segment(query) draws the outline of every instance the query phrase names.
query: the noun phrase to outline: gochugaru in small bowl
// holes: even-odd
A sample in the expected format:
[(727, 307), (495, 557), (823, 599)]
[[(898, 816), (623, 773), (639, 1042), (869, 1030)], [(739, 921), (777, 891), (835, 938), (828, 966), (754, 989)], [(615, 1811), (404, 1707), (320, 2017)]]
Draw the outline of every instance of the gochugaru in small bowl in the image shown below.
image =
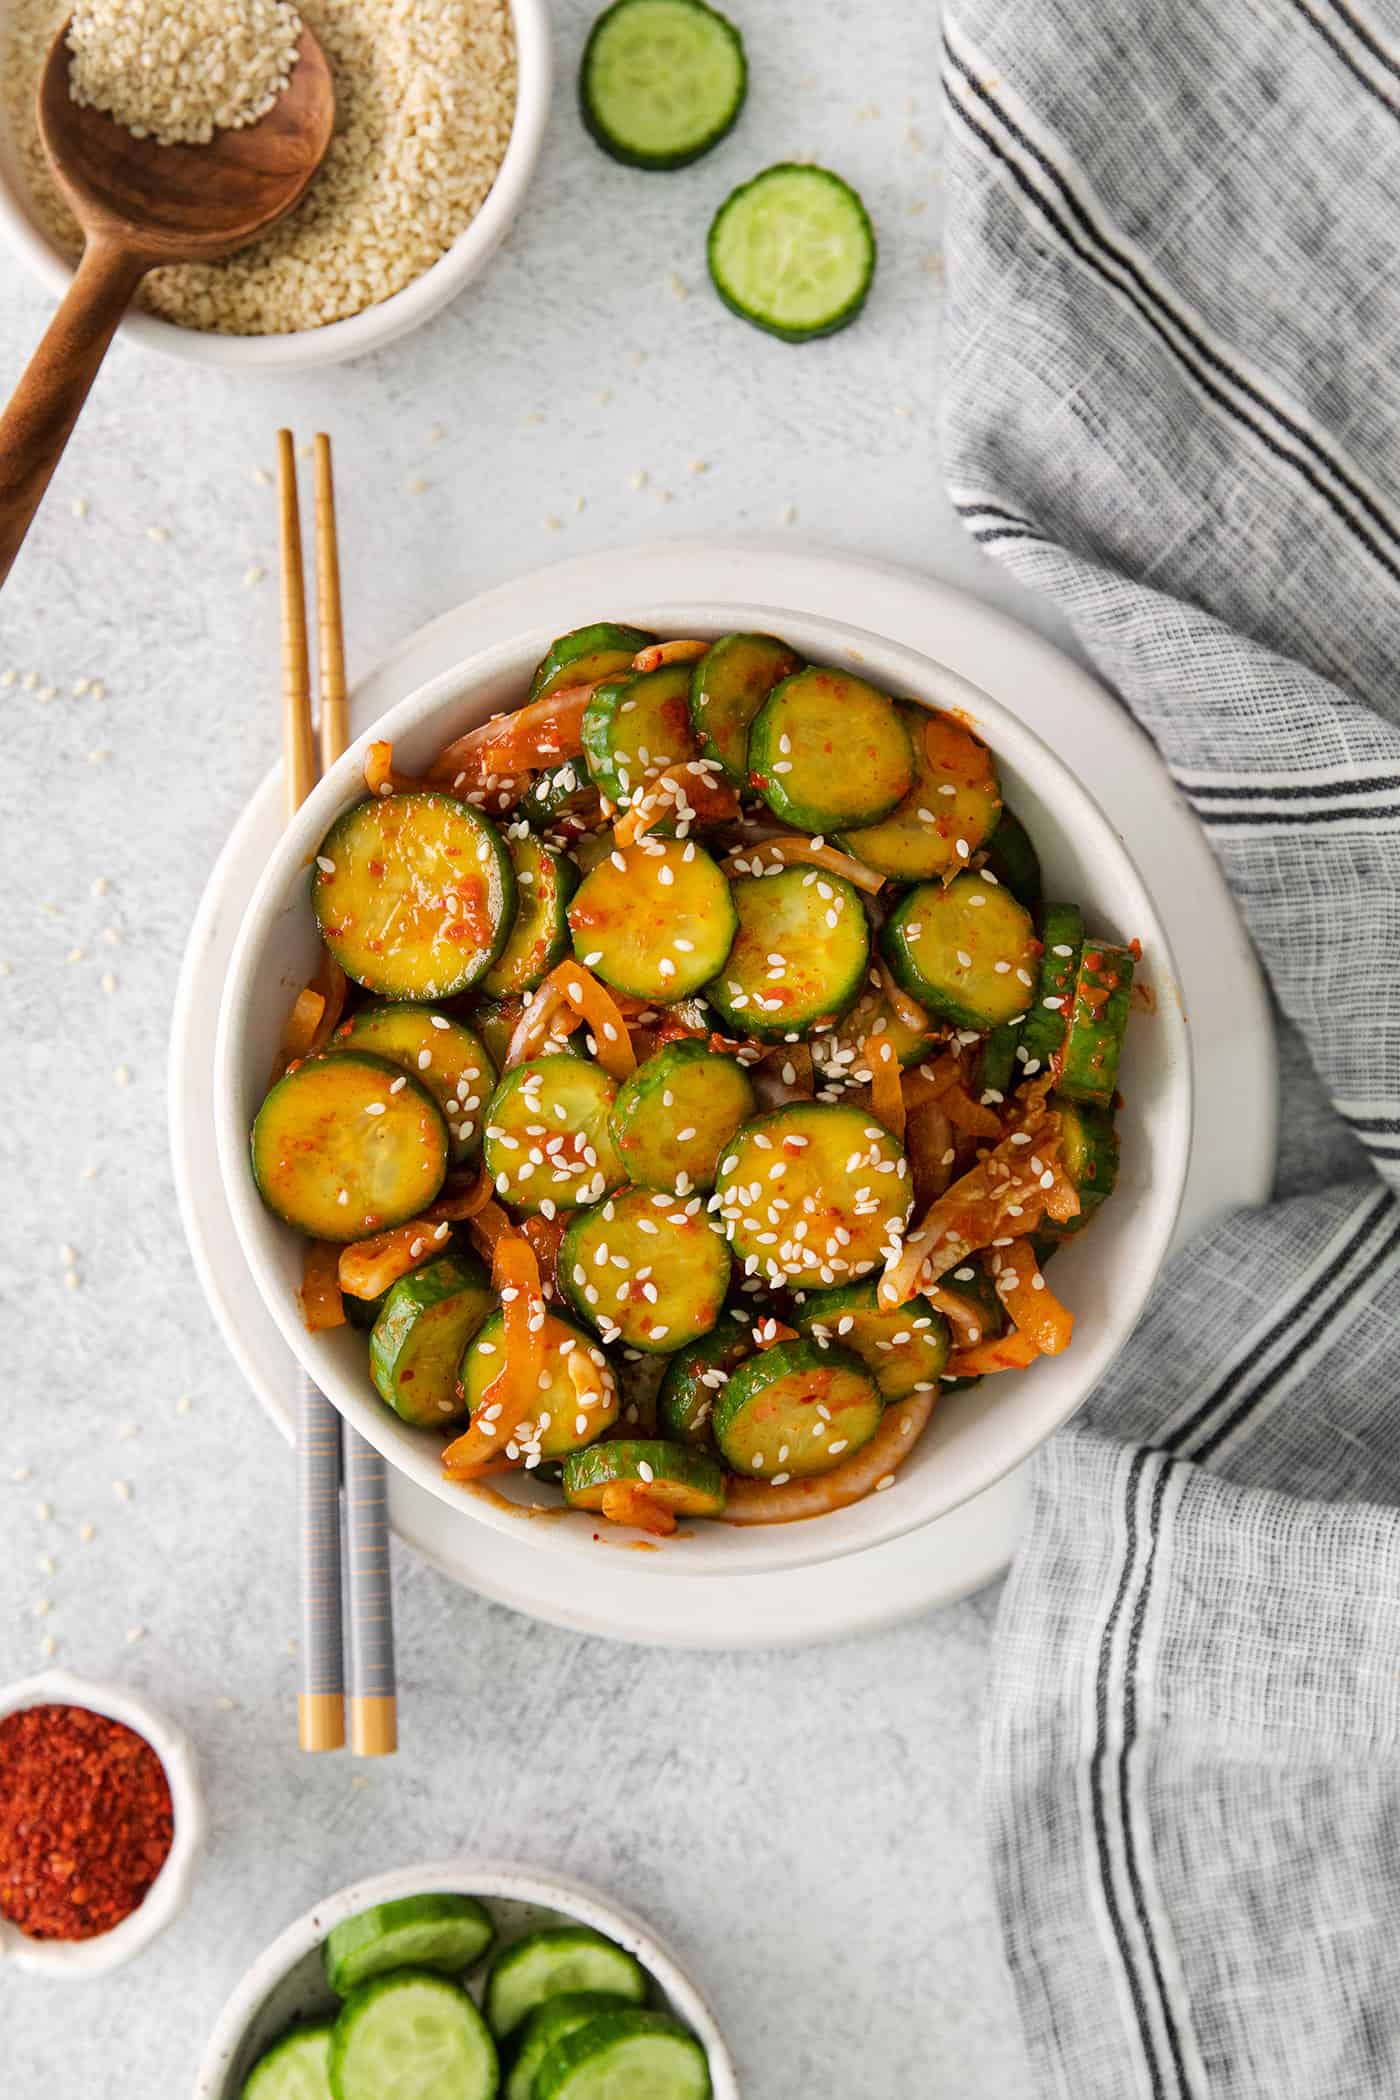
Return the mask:
[(865, 675), (764, 631), (675, 639), (602, 620), (556, 638), (515, 705), (459, 735), (409, 774), (384, 740), (363, 751), (364, 791), (321, 837), (309, 883), (321, 965), (290, 1006), (277, 1071), (252, 1121), (250, 1163), (264, 1205), (306, 1240), (300, 1310), (312, 1335), (350, 1324), (367, 1330), (363, 1376), (401, 1423), (436, 1436), (448, 1484), (514, 1474), (555, 1480), (567, 1507), (660, 1536), (685, 1517), (761, 1526), (844, 1510), (893, 1485), (943, 1394), (1065, 1354), (1075, 1314), (1044, 1271), (1108, 1206), (1119, 1174), (1118, 1079), (1139, 950), (1107, 934), (1071, 895), (1045, 896), (1036, 844), (1006, 800), (997, 754), (962, 712), (895, 697)]

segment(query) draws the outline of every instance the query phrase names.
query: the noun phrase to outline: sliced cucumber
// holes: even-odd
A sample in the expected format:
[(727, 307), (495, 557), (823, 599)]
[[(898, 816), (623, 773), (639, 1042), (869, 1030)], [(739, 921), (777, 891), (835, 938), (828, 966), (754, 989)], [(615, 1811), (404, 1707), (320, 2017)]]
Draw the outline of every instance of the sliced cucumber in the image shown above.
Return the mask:
[(1020, 1032), (1026, 1076), (1030, 1076), (1058, 1056), (1063, 1047), (1068, 1026), (1084, 938), (1083, 914), (1076, 905), (1046, 902), (1040, 913), (1041, 952), (1034, 997)]
[(572, 1209), (592, 1203), (625, 1178), (610, 1139), (609, 1119), (616, 1093), (614, 1082), (599, 1066), (574, 1054), (556, 1053), (522, 1063), (506, 1074), (491, 1097), (486, 1113), (484, 1162), (500, 1196), (517, 1210)]
[(833, 333), (851, 322), (865, 303), (876, 267), (876, 237), (859, 195), (840, 176), (816, 166), (780, 162), (730, 193), (711, 223), (707, 246), (708, 269), (720, 298), (739, 316), (789, 343)]
[(736, 1474), (781, 1482), (829, 1471), (868, 1442), (878, 1429), (884, 1405), (877, 1385), (859, 1356), (849, 1349), (805, 1340), (777, 1344), (756, 1354), (734, 1372), (718, 1396), (713, 1417), (715, 1440), (725, 1461)]
[(515, 884), (509, 854), (497, 828), (480, 811), (446, 794), (416, 791), (364, 801), (343, 814), (322, 842), (312, 880), (312, 907), (328, 948), (350, 977), (370, 991), (392, 1000), (440, 1000), (468, 990), (486, 974), (505, 943), (515, 911)]
[[(488, 1317), (496, 1301), (483, 1266), (469, 1253), (453, 1250), (400, 1278), (390, 1289), (370, 1339), (370, 1372), (380, 1396), (404, 1420), (417, 1427), (444, 1427), (466, 1414), (466, 1404), (458, 1385), (458, 1373), (466, 1343)], [(405, 1965), (419, 1965), (417, 1957), (404, 1956)]]
[(963, 1027), (985, 1030), (1004, 1024), (1028, 1009), (1033, 996), (1038, 948), (1030, 915), (1005, 888), (985, 881), (982, 873), (968, 873), (943, 886), (931, 883), (917, 886), (902, 898), (884, 925), (882, 939), (885, 955), (896, 978), (918, 1002)]
[(492, 1967), (486, 1991), (486, 2012), (492, 2031), (501, 2040), (511, 2035), (537, 2006), (561, 1994), (585, 1991), (605, 1992), (639, 2006), (646, 1998), (646, 1976), (635, 1958), (610, 1940), (585, 1927), (549, 1927), (531, 1933), (499, 1952)]
[(625, 2002), (612, 1993), (588, 1991), (565, 1993), (548, 1999), (528, 2016), (521, 2031), (518, 2047), (503, 2090), (502, 2100), (533, 2100), (536, 2073), (554, 2043), (603, 2012), (614, 2011)]
[(605, 1340), (621, 1339), (626, 1346), (666, 1355), (697, 1339), (715, 1325), (729, 1284), (731, 1263), (725, 1241), (712, 1226), (698, 1196), (689, 1199), (633, 1188), (573, 1217), (562, 1241), (557, 1267), (562, 1286), (574, 1308), (601, 1332)]
[(1050, 1096), (1050, 1105), (1061, 1117), (1061, 1160), (1079, 1195), (1082, 1209), (1077, 1217), (1054, 1227), (1057, 1236), (1081, 1229), (1116, 1187), (1119, 1168), (1119, 1141), (1110, 1108), (1070, 1099), (1058, 1094)]
[(585, 877), (570, 907), (569, 918), (575, 954), (602, 979), (619, 990), (647, 1001), (670, 1002), (698, 991), (725, 963), (738, 923), (730, 885), (714, 859), (693, 841), (648, 837), (629, 847), (616, 848)]
[(611, 827), (602, 827), (585, 833), (578, 838), (570, 842), (569, 851), (581, 874), (586, 876), (617, 848), (615, 836)]
[(655, 642), (656, 637), (634, 627), (608, 622), (590, 623), (556, 638), (534, 672), (528, 698), (533, 701), (564, 687), (591, 684), (629, 668), (636, 653)]
[(1042, 878), (1039, 858), (1034, 844), (1024, 826), (1013, 812), (1003, 806), (1000, 822), (987, 844), (985, 865), (1019, 902), (1033, 910), (1039, 905), (1042, 893)]
[(890, 698), (853, 674), (828, 667), (806, 665), (774, 688), (750, 727), (748, 754), (750, 780), (780, 820), (810, 833), (831, 833), (879, 822), (900, 804), (915, 780), (915, 758), (910, 733)]
[(328, 2021), (304, 2024), (283, 2035), (260, 2059), (241, 2088), (241, 2100), (333, 2100), (328, 2069), (333, 2022)]
[(839, 846), (878, 872), (900, 883), (945, 877), (961, 869), (995, 829), (1002, 809), (995, 765), (988, 747), (951, 715), (906, 704), (897, 709), (912, 741), (915, 764), (914, 783), (899, 805), (879, 823), (839, 834)]
[(732, 1136), (755, 1113), (756, 1101), (752, 1081), (734, 1057), (711, 1052), (702, 1042), (687, 1040), (671, 1043), (645, 1062), (620, 1089), (611, 1114), (610, 1129), (616, 1153), (632, 1183), (651, 1189), (669, 1189), (681, 1194), (712, 1188), (719, 1158)]
[(858, 1283), (804, 1295), (795, 1317), (801, 1330), (819, 1341), (839, 1342), (855, 1352), (865, 1364), (886, 1401), (906, 1398), (913, 1393), (936, 1390), (951, 1347), (947, 1321), (921, 1296), (890, 1312), (878, 1308), (878, 1283), (872, 1277)]
[(362, 1299), (349, 1292), (343, 1295), (343, 1305), (348, 1325), (365, 1333), (372, 1330), (388, 1294), (387, 1290), (373, 1298)]
[(585, 126), (615, 160), (651, 171), (684, 167), (708, 151), (734, 127), (746, 96), (747, 70), (742, 39), (732, 23), (701, 0), (617, 0), (595, 23), (586, 44), (580, 74), (580, 103)]
[(837, 1020), (859, 996), (869, 962), (869, 927), (859, 893), (842, 878), (819, 869), (793, 865), (771, 874), (738, 878), (731, 887), (738, 928), (722, 967), (706, 987), (706, 995), (732, 1033), (772, 1042), (798, 1036)]
[(363, 1049), (387, 1059), (411, 1075), (434, 1097), (449, 1127), (451, 1164), (462, 1165), (481, 1155), (482, 1109), (496, 1083), (496, 1069), (483, 1041), (469, 1028), (427, 1007), (402, 1002), (367, 1006), (334, 1033), (333, 1047)]
[(705, 2052), (696, 2038), (666, 2014), (629, 2010), (601, 2015), (555, 2043), (536, 2074), (535, 2100), (710, 2100), (712, 2089)]
[(339, 1242), (352, 1242), (413, 1218), (438, 1195), (449, 1163), (448, 1131), (438, 1107), (423, 1086), (383, 1058), (360, 1052), (343, 1052), (294, 1066), (270, 1089), (258, 1112), (251, 1135), (252, 1169), (262, 1199), (276, 1215), (310, 1237)]
[(429, 1892), (376, 1905), (336, 1925), (328, 1935), (322, 1950), (328, 1986), (342, 1998), (372, 1977), (401, 1968), (425, 1969), (457, 1976), (485, 1953), (495, 1934), (490, 1914), (473, 1897), (445, 1892)]
[(722, 1513), (725, 1501), (723, 1476), (716, 1460), (697, 1450), (663, 1441), (623, 1439), (602, 1443), (567, 1460), (564, 1471), (564, 1497), (570, 1506), (593, 1510), (603, 1509), (606, 1489), (622, 1485), (644, 1486), (649, 1498), (662, 1504), (676, 1515), (715, 1517)]
[(695, 1450), (712, 1450), (711, 1419), (716, 1398), (731, 1372), (755, 1351), (752, 1323), (734, 1313), (723, 1313), (710, 1332), (671, 1358), (657, 1394), (657, 1417), (662, 1435)]
[(494, 2100), (500, 2079), (497, 2052), (490, 2031), (469, 1994), (441, 1976), (425, 1970), (403, 1969), (365, 1982), (350, 1994), (335, 2024), (330, 2047), (330, 2081), (335, 2100)]
[(1058, 1083), (1060, 1092), (1073, 1100), (1106, 1107), (1112, 1104), (1123, 1043), (1130, 1013), (1135, 957), (1130, 948), (1087, 942), (1083, 951)]
[(547, 831), (556, 826), (567, 828), (570, 819), (596, 821), (599, 811), (599, 797), (583, 758), (578, 756), (536, 776), (518, 806), (518, 815), (538, 830)]
[(1020, 1025), (1009, 1023), (997, 1027), (987, 1034), (982, 1044), (979, 1074), (979, 1085), (982, 1095), (995, 1094), (1006, 1097), (1018, 1076), (1016, 1053), (1022, 1031)]
[(876, 972), (871, 972), (857, 1001), (832, 1032), (815, 1047), (823, 1077), (852, 1079), (863, 1073), (865, 1084), (870, 1078), (863, 1059), (863, 1044), (872, 1033), (884, 1033), (893, 1043), (900, 1066), (907, 1069), (923, 1061), (935, 1048), (940, 1037), (933, 1023), (920, 1031), (909, 1027), (894, 1013)]
[(669, 766), (695, 760), (698, 755), (690, 727), (689, 704), (691, 665), (677, 662), (650, 672), (637, 673), (596, 686), (585, 710), (582, 728), (583, 745), (592, 777), (602, 793), (623, 807), (639, 787)]
[(533, 837), (512, 837), (508, 842), (517, 888), (517, 912), (504, 948), (482, 981), (484, 991), (498, 999), (535, 988), (568, 948), (567, 904), (577, 884), (577, 872), (568, 859)]
[(693, 668), (689, 698), (691, 722), (703, 756), (717, 762), (732, 785), (749, 786), (748, 743), (750, 726), (774, 686), (800, 669), (801, 659), (780, 639), (770, 635), (734, 633), (720, 638)]
[[(617, 1421), (620, 1403), (616, 1378), (591, 1336), (552, 1313), (547, 1314), (543, 1332), (544, 1364), (538, 1389), (537, 1413), (519, 1426), (517, 1442), (530, 1455), (551, 1462), (586, 1446)], [(488, 1387), (504, 1367), (504, 1314), (497, 1313), (486, 1321), (467, 1348), (461, 1367), (462, 1386), (473, 1418), (482, 1404)], [(570, 1372), (569, 1357), (581, 1349), (592, 1365), (586, 1390), (582, 1394)]]
[(741, 1131), (720, 1163), (715, 1204), (735, 1253), (749, 1274), (761, 1274), (773, 1283), (836, 1284), (864, 1275), (882, 1263), (907, 1219), (913, 1198), (903, 1147), (862, 1109), (842, 1104), (794, 1103), (756, 1119)]

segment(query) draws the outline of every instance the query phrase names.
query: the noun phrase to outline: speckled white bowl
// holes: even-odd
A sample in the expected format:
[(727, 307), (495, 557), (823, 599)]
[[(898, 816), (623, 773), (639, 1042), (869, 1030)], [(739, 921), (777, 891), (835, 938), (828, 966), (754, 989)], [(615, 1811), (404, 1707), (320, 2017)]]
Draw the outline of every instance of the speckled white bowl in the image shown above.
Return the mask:
[(672, 1952), (639, 1919), (582, 1884), (507, 1864), (459, 1860), (427, 1863), (384, 1874), (347, 1887), (300, 1916), (255, 1962), (226, 2003), (209, 2043), (194, 2086), (193, 2100), (235, 2100), (258, 2057), (294, 2022), (332, 2012), (338, 2002), (326, 1984), (320, 1949), (333, 1926), (373, 1905), (421, 1893), (446, 1891), (478, 1897), (496, 1919), (499, 1943), (549, 1924), (581, 1924), (600, 1932), (634, 1954), (653, 1982), (653, 2002), (674, 2014), (702, 2043), (708, 2055), (714, 2100), (740, 2100), (737, 2072), (711, 2008)]
[[(1115, 827), (1053, 751), (989, 695), (928, 657), (824, 617), (730, 602), (602, 605), (602, 613), (663, 634), (711, 637), (734, 630), (779, 632), (811, 660), (852, 666), (885, 690), (962, 710), (994, 750), (1010, 804), (1027, 824), (1041, 852), (1048, 895), (1077, 898), (1102, 938), (1140, 937), (1157, 1008), (1132, 1029), (1124, 1067), (1123, 1162), (1118, 1191), (1100, 1224), (1057, 1256), (1055, 1276), (1078, 1321), (1072, 1348), (1025, 1373), (985, 1379), (974, 1389), (946, 1394), (891, 1490), (827, 1516), (769, 1528), (694, 1523), (647, 1554), (647, 1570), (660, 1578), (760, 1572), (857, 1552), (944, 1515), (1022, 1461), (1092, 1390), (1137, 1320), (1165, 1254), (1181, 1199), (1192, 1140), (1192, 1076), (1185, 1014), (1167, 932)], [(232, 1216), (253, 1275), (288, 1344), (347, 1419), (398, 1468), (462, 1514), (557, 1555), (596, 1556), (600, 1526), (588, 1512), (561, 1510), (558, 1490), (527, 1476), (511, 1476), (510, 1495), (552, 1510), (548, 1520), (524, 1523), (520, 1507), (500, 1494), (479, 1494), (441, 1478), (441, 1438), (407, 1425), (379, 1401), (368, 1375), (364, 1335), (349, 1327), (308, 1335), (296, 1303), (303, 1244), (258, 1199), (249, 1164), (248, 1132), (265, 1088), (291, 997), (315, 968), (319, 945), (308, 900), (307, 871), (333, 819), (363, 794), (362, 763), (370, 737), (389, 737), (402, 770), (413, 775), (461, 730), (519, 701), (550, 634), (542, 629), (482, 652), (408, 697), (362, 736), (318, 786), (283, 836), (247, 909), (225, 981), (215, 1058), (215, 1112), (222, 1172)]]
[[(437, 313), (485, 268), (514, 221), (537, 164), (549, 111), (553, 70), (548, 0), (509, 0), (517, 45), (517, 101), (509, 143), (495, 181), (479, 212), (437, 262), (397, 293), (355, 315), (320, 328), (268, 336), (238, 336), (186, 328), (136, 309), (121, 324), (124, 338), (190, 361), (261, 371), (304, 369), (341, 362), (383, 347)], [(50, 241), (34, 212), (5, 111), (0, 104), (0, 229), (18, 256), (57, 299), (63, 296), (72, 281), (72, 266)], [(0, 0), (0, 50), (4, 49), (12, 0)]]
[(0, 1919), (0, 1963), (38, 1974), (73, 1980), (105, 1973), (132, 1959), (173, 1921), (188, 1899), (206, 1831), (206, 1813), (193, 1750), (188, 1738), (142, 1697), (128, 1689), (91, 1683), (62, 1670), (51, 1670), (0, 1691), (0, 1719), (30, 1707), (49, 1704), (77, 1705), (125, 1724), (147, 1740), (162, 1761), (171, 1791), (174, 1830), (170, 1853), (141, 1905), (107, 1933), (79, 1941), (33, 1940), (5, 1919)]

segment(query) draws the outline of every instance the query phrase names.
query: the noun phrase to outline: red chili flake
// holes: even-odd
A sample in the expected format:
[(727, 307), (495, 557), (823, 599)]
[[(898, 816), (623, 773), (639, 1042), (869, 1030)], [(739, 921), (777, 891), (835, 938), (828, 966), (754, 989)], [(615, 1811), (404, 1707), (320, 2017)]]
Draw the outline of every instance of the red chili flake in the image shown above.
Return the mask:
[(157, 1753), (144, 1737), (121, 1723), (78, 1706), (50, 1704), (24, 1709), (0, 1720), (0, 1912), (32, 1939), (82, 1940), (107, 1932), (139, 1906), (165, 1862), (173, 1839), (173, 1814), (168, 1780)]

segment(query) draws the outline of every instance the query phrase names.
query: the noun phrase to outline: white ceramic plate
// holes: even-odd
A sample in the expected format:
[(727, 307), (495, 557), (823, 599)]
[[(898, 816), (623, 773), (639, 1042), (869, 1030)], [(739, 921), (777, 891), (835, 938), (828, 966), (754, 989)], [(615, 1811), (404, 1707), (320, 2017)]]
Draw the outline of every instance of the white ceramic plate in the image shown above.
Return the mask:
[(632, 1952), (654, 1982), (657, 2006), (671, 2012), (701, 2040), (709, 2059), (714, 2100), (739, 2100), (738, 2076), (712, 2010), (671, 1951), (640, 1920), (582, 1884), (539, 1874), (530, 1869), (466, 1859), (422, 1864), (382, 1875), (343, 1889), (306, 1912), (263, 1953), (233, 1992), (217, 2023), (195, 2083), (193, 2100), (235, 2100), (258, 2057), (296, 2020), (333, 2013), (337, 2002), (326, 1984), (319, 1950), (333, 1926), (373, 1905), (423, 1893), (450, 1892), (478, 1897), (495, 1918), (499, 1945), (539, 1927), (582, 1923)]
[[(896, 568), (754, 542), (678, 544), (588, 557), (513, 583), (432, 623), (356, 691), (355, 719), (362, 727), (433, 675), (532, 621), (560, 630), (610, 603), (691, 595), (760, 595), (771, 606), (832, 609), (924, 650), (936, 648), (1014, 710), (1033, 704), (1037, 727), (1111, 809), (1164, 908), (1192, 1021), (1200, 1119), (1180, 1229), (1191, 1230), (1228, 1203), (1263, 1199), (1272, 1170), (1277, 1105), (1268, 1008), (1247, 941), (1203, 837), (1144, 738), (1089, 676), (1037, 637), (961, 593)], [(516, 1534), (486, 1535), (398, 1475), (390, 1490), (396, 1532), (438, 1565), (486, 1595), (573, 1628), (625, 1638), (692, 1646), (766, 1646), (836, 1637), (899, 1619), (989, 1581), (1010, 1558), (1024, 1493), (1015, 1474), (947, 1518), (857, 1558), (784, 1575), (720, 1577), (702, 1584), (656, 1584), (634, 1555), (606, 1550), (576, 1566), (563, 1586), (556, 1563)], [(217, 1180), (211, 1111), (213, 1010), (242, 909), (280, 832), (279, 786), (273, 775), (247, 809), (216, 870), (191, 936), (177, 1001), (171, 1068), (171, 1120), (177, 1184), (197, 1267), (226, 1340), (269, 1411), (290, 1436), (294, 1366), (248, 1275)]]

